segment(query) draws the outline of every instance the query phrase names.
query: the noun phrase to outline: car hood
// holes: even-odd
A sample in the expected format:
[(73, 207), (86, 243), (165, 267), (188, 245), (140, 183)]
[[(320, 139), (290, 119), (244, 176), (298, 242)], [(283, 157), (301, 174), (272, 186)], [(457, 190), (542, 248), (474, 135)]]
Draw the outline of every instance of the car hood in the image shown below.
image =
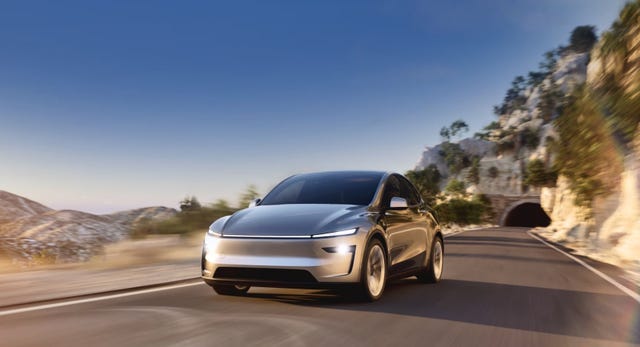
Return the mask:
[(355, 227), (356, 219), (366, 211), (366, 207), (351, 205), (309, 204), (287, 204), (283, 205), (264, 205), (245, 209), (237, 212), (228, 219), (223, 228), (222, 236), (254, 236), (258, 237), (277, 236), (283, 237), (304, 236), (347, 229)]

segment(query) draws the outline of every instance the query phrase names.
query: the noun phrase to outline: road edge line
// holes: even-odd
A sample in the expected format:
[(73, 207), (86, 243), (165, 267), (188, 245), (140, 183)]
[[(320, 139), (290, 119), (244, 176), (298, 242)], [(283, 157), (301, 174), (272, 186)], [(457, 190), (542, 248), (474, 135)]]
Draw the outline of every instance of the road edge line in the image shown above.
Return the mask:
[[(69, 300), (68, 298), (56, 299), (51, 301), (62, 300), (65, 301), (55, 302), (44, 304), (38, 304), (30, 306), (10, 309), (0, 309), (0, 317), (9, 315), (29, 312), (74, 305), (80, 304), (107, 300), (124, 297), (163, 291), (205, 284), (201, 281), (196, 282), (182, 283), (165, 285), (167, 284), (157, 284), (150, 288), (142, 289), (124, 289), (111, 292), (113, 294), (106, 294), (107, 292), (86, 295), (87, 297), (78, 298)], [(19, 305), (31, 305), (27, 303)], [(194, 279), (188, 280), (193, 282)]]
[(546, 245), (556, 251), (568, 257), (600, 277), (611, 284), (630, 297), (639, 303), (640, 303), (640, 294), (634, 291), (623, 285), (604, 273), (596, 269), (582, 260), (570, 254), (548, 242), (539, 236), (535, 234), (530, 231), (526, 231), (528, 235)]

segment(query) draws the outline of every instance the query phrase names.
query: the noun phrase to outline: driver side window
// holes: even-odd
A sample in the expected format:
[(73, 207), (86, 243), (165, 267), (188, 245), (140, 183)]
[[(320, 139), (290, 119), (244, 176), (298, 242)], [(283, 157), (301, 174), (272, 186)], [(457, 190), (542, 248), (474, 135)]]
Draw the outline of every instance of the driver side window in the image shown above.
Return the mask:
[(390, 204), (391, 198), (395, 196), (399, 196), (399, 182), (395, 176), (389, 176), (385, 184), (381, 205), (384, 208), (389, 208)]
[(421, 198), (410, 182), (406, 179), (403, 176), (400, 180), (400, 188), (402, 197), (406, 199), (409, 206), (415, 206), (421, 203)]

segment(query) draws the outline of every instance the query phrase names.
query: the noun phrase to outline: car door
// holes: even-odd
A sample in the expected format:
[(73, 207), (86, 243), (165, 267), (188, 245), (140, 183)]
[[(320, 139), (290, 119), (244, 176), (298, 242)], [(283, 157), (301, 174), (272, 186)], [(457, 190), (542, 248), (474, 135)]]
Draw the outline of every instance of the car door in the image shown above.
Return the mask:
[[(411, 187), (408, 182), (404, 182), (402, 177), (398, 175), (391, 175), (386, 182), (382, 203), (383, 203), (384, 217), (386, 228), (389, 251), (390, 275), (404, 272), (423, 265), (424, 258), (424, 254), (426, 238), (424, 222), (420, 223), (421, 218), (419, 201), (411, 193)], [(393, 197), (400, 197), (407, 201), (408, 207), (404, 209), (390, 209), (390, 202)], [(417, 246), (421, 241), (423, 246)]]
[(411, 219), (407, 227), (407, 234), (410, 235), (410, 244), (407, 248), (407, 257), (415, 260), (418, 267), (426, 264), (426, 259), (430, 252), (431, 244), (435, 231), (432, 219), (428, 212), (425, 204), (417, 190), (405, 177), (399, 175), (400, 186), (402, 194), (409, 196), (408, 202)]

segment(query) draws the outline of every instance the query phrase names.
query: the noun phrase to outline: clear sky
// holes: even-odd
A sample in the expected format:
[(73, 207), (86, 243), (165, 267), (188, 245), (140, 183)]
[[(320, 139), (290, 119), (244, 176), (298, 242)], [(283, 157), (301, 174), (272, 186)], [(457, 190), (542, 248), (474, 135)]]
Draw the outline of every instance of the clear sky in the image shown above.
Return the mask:
[(15, 1), (0, 3), (0, 189), (19, 194), (59, 209), (68, 208), (100, 213), (153, 205), (175, 206), (186, 195), (196, 195), (203, 203), (222, 198), (234, 201), (247, 185), (256, 184), (263, 193), (284, 177), (297, 172), (340, 169), (377, 169), (404, 172), (414, 167), (424, 147), (439, 143), (439, 128), (458, 118), (468, 121), (472, 133), (493, 120), (492, 105), (499, 103), (514, 76), (535, 69), (544, 52), (566, 42), (573, 27), (591, 24), (601, 30), (608, 28), (625, 2), (621, 0), (294, 1)]

